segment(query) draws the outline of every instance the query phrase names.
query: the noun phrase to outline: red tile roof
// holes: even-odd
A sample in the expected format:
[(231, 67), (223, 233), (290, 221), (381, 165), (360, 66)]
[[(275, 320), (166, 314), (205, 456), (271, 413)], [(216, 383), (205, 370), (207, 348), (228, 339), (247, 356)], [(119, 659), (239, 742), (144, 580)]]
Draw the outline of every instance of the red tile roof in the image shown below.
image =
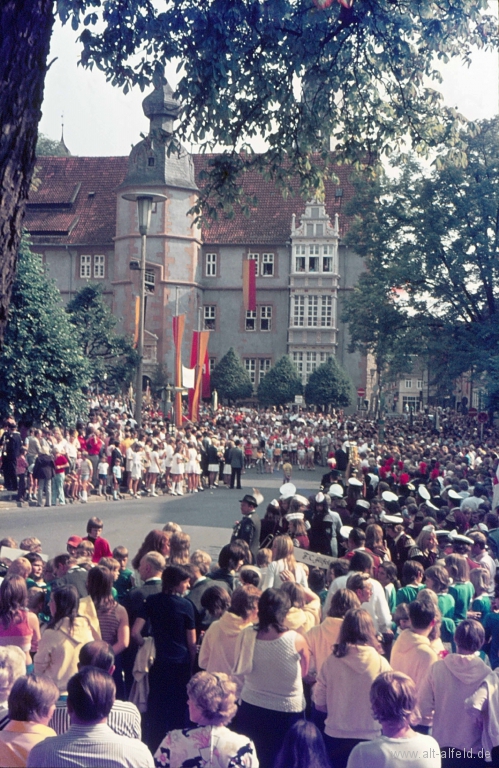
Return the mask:
[[(112, 243), (116, 227), (116, 191), (126, 175), (128, 157), (64, 157), (41, 157), (37, 160), (35, 182), (28, 201), (25, 225), (37, 242), (48, 241), (53, 243), (99, 245)], [(287, 242), (290, 236), (292, 215), (296, 214), (298, 225), (306, 203), (298, 196), (290, 196), (285, 199), (273, 183), (264, 179), (256, 172), (250, 171), (243, 177), (243, 187), (245, 194), (258, 198), (258, 205), (252, 208), (248, 217), (237, 207), (233, 218), (221, 214), (219, 219), (203, 227), (203, 239), (206, 244), (278, 244)], [(349, 178), (352, 170), (347, 166), (337, 166), (335, 170), (340, 184), (326, 183), (326, 209), (334, 225), (334, 213), (340, 213), (340, 231), (343, 235), (349, 223), (341, 212), (354, 193)], [(210, 155), (193, 155), (197, 178), (209, 160)], [(335, 195), (338, 186), (344, 192), (340, 198)]]

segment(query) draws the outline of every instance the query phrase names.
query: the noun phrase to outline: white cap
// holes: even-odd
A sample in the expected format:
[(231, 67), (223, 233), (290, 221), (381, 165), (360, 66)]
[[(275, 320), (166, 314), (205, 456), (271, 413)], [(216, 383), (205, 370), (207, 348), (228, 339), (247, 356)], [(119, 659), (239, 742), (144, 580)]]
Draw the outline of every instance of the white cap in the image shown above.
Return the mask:
[(341, 485), (337, 484), (332, 484), (329, 489), (329, 495), (336, 498), (343, 498), (344, 492), (343, 488)]
[(279, 490), (282, 500), (290, 498), (296, 494), (296, 486), (292, 483), (289, 482), (282, 485)]
[(382, 500), (388, 502), (398, 502), (398, 497), (394, 492), (390, 491), (383, 491), (382, 494)]
[(428, 490), (424, 485), (420, 485), (418, 488), (418, 492), (421, 498), (426, 501), (430, 500), (430, 494)]
[(363, 483), (359, 480), (356, 478), (353, 477), (348, 479), (348, 483), (350, 486), (357, 487), (362, 487), (363, 485)]

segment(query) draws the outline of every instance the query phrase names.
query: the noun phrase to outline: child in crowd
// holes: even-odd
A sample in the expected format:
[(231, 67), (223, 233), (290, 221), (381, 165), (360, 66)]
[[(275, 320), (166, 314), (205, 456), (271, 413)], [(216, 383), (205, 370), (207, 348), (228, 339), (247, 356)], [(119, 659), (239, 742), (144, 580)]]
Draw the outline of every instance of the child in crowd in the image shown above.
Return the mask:
[(469, 566), (466, 557), (458, 554), (450, 554), (445, 559), (445, 566), (448, 573), (453, 582), (449, 587), (449, 593), (454, 597), (455, 601), (454, 620), (456, 624), (468, 617), (467, 614), (474, 596), (474, 588), (470, 581), (469, 574)]
[(122, 478), (122, 462), (120, 458), (116, 457), (112, 469), (113, 495), (113, 500), (119, 500), (119, 491)]
[(396, 608), (396, 596), (397, 592), (400, 588), (400, 584), (397, 577), (397, 566), (391, 561), (381, 562), (378, 568), (377, 578), (383, 587), (389, 608), (390, 612), (393, 614)]
[(260, 580), (260, 588), (265, 578), (269, 564), (272, 562), (272, 550), (267, 548), (262, 548), (257, 552), (256, 561), (256, 565), (260, 570), (261, 575)]
[(26, 494), (26, 479), (28, 468), (28, 463), (26, 457), (27, 452), (26, 448), (22, 447), (16, 461), (16, 472), (18, 488), (17, 501), (20, 505), (25, 500)]
[(410, 603), (416, 599), (418, 593), (423, 587), (422, 581), (424, 573), (423, 567), (418, 561), (408, 560), (404, 564), (402, 570), (402, 581), (405, 586), (397, 590), (396, 595), (396, 605), (403, 603)]
[(400, 603), (396, 608), (392, 616), (393, 620), (396, 630), (396, 637), (405, 629), (410, 629), (411, 627), (409, 611), (409, 607), (407, 603)]
[(113, 551), (113, 557), (119, 564), (119, 574), (114, 586), (117, 591), (117, 600), (122, 603), (126, 596), (134, 586), (133, 571), (127, 568), (129, 553), (127, 548), (123, 546), (118, 546)]
[(488, 570), (484, 568), (473, 568), (470, 573), (470, 580), (474, 588), (474, 598), (471, 604), (471, 608), (468, 614), (468, 618), (473, 618), (479, 621), (483, 624), (486, 617), (492, 610), (491, 601), (489, 594), (490, 580), (490, 575)]
[(98, 465), (98, 495), (102, 496), (103, 495), (107, 496), (107, 486), (109, 466), (106, 457), (100, 457)]

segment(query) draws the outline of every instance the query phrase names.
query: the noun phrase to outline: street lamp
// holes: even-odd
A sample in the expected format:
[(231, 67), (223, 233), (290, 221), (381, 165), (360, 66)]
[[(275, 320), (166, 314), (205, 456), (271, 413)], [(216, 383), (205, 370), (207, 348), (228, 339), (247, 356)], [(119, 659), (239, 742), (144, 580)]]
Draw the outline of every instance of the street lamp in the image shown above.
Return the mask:
[(138, 351), (138, 362), (136, 386), (135, 419), (139, 428), (142, 423), (142, 389), (143, 367), (145, 311), (145, 283), (146, 261), (146, 242), (151, 220), (152, 204), (165, 201), (167, 197), (162, 194), (144, 192), (140, 193), (126, 193), (122, 195), (123, 199), (137, 203), (138, 211), (139, 232), (141, 236), (140, 286), (139, 295), (139, 322), (137, 351)]

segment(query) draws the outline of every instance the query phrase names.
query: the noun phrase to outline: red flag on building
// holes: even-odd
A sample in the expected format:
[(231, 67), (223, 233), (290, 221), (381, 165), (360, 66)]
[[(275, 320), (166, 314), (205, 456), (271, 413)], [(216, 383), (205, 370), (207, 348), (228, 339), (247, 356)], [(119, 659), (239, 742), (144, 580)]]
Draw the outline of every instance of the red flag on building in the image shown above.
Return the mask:
[(256, 311), (256, 261), (251, 259), (247, 259), (243, 261), (243, 302), (245, 311)]
[(208, 349), (206, 352), (202, 376), (202, 399), (209, 399), (211, 396), (211, 386), (210, 375), (209, 364)]
[[(175, 388), (182, 388), (182, 362), (181, 355), (183, 334), (185, 326), (185, 315), (173, 316), (173, 337), (176, 351), (175, 358)], [(177, 427), (182, 427), (182, 396), (180, 391), (175, 391), (175, 423)]]
[(134, 348), (137, 348), (139, 336), (139, 331), (140, 309), (140, 297), (136, 295), (135, 300), (135, 316), (134, 335), (133, 344)]

